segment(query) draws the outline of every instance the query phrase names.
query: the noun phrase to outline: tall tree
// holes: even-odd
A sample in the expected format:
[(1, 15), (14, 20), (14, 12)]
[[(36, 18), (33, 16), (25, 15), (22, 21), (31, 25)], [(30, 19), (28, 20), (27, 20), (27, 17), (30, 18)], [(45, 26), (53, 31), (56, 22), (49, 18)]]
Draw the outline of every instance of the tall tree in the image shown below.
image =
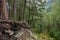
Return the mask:
[(14, 0), (13, 3), (14, 7), (13, 5), (14, 9), (14, 13), (15, 15), (14, 18), (15, 16), (14, 20), (16, 20), (16, 0)]
[(1, 0), (1, 18), (4, 19), (8, 19), (8, 15), (6, 7), (6, 0)]

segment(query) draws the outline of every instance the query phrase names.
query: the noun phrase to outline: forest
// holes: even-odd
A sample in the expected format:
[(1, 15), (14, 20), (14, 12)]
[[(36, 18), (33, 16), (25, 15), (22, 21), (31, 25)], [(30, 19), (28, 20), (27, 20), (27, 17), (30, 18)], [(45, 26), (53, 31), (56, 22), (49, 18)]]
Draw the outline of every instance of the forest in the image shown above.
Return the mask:
[(0, 40), (60, 40), (60, 0), (0, 0)]

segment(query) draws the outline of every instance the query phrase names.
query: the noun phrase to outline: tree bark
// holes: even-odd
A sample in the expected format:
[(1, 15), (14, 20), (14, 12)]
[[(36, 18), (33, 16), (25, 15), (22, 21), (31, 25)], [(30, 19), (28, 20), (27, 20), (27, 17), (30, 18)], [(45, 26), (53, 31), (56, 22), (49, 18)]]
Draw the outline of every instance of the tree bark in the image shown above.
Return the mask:
[(16, 20), (16, 0), (14, 0), (13, 4), (14, 6), (13, 5), (14, 11), (13, 9), (14, 13), (14, 20)]
[(4, 19), (8, 19), (8, 15), (6, 5), (6, 0), (1, 0), (1, 18)]

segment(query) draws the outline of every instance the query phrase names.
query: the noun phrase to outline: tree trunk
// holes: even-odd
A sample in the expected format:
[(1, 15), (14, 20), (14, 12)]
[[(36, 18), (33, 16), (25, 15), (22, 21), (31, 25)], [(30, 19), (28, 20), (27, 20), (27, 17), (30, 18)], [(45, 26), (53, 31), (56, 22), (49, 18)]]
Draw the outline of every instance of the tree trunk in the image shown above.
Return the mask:
[(1, 16), (2, 12), (1, 13), (2, 9), (1, 11), (2, 4), (2, 1), (0, 0), (0, 18), (1, 20)]
[(14, 6), (13, 5), (14, 11), (13, 9), (14, 13), (14, 20), (16, 20), (16, 0), (14, 0), (13, 4)]
[(1, 18), (4, 19), (8, 19), (8, 15), (6, 5), (6, 0), (1, 0)]

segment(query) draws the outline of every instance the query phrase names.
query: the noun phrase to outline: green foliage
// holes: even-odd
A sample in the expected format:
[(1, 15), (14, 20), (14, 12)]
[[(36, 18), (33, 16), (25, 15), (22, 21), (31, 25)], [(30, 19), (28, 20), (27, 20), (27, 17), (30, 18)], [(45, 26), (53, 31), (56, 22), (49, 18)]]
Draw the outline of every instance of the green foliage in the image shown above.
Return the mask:
[(60, 26), (59, 28), (60, 24), (60, 12), (59, 1), (57, 0), (58, 1), (54, 1), (53, 4), (51, 4), (49, 8), (51, 8), (50, 11), (51, 12), (46, 13), (43, 18), (44, 26), (45, 24), (45, 29), (48, 29), (48, 32), (47, 33), (52, 37), (56, 39), (54, 40), (60, 40)]
[(48, 35), (43, 33), (42, 32), (39, 36), (38, 40), (54, 40), (54, 38), (52, 38)]

